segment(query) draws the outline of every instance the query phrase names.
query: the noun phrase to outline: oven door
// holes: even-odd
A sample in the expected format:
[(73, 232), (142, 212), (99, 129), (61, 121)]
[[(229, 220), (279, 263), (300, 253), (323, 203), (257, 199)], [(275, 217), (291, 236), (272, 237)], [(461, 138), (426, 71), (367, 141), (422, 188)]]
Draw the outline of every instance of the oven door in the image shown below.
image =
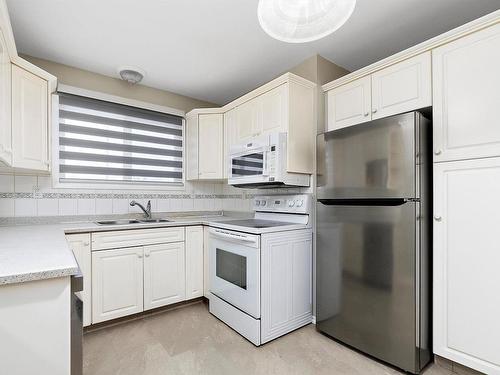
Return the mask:
[(209, 251), (210, 292), (230, 304), (257, 319), (260, 318), (260, 240), (259, 236), (215, 228), (210, 228)]

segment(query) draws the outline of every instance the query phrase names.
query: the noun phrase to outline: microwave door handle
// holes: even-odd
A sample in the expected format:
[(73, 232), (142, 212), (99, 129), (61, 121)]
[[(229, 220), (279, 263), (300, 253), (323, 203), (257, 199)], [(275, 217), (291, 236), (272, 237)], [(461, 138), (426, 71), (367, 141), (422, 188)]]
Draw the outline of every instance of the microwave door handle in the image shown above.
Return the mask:
[(268, 153), (268, 150), (265, 150), (263, 153), (263, 176), (269, 176), (269, 172), (268, 169), (269, 169), (267, 157)]

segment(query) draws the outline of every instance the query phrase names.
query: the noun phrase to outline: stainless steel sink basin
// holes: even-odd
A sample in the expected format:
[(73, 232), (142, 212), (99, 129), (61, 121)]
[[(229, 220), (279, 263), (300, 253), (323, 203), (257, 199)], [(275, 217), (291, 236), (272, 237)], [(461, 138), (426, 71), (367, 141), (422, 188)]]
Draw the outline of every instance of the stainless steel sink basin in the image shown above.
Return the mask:
[(97, 221), (96, 223), (99, 225), (120, 225), (135, 224), (139, 224), (140, 222), (139, 220), (131, 219), (121, 219), (119, 220), (109, 220)]
[(168, 222), (171, 220), (165, 219), (140, 219), (139, 221), (142, 223), (159, 223)]
[(138, 219), (140, 220), (134, 219), (121, 219), (117, 220), (109, 220), (97, 221), (96, 224), (101, 225), (119, 225), (138, 224), (159, 223), (169, 222), (171, 220), (165, 219)]

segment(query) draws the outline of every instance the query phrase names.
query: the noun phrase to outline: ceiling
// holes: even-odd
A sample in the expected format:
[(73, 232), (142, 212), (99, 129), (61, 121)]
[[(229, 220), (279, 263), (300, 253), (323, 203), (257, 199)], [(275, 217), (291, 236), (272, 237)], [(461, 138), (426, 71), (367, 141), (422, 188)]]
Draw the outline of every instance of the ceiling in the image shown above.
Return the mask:
[(11, 0), (7, 0), (18, 51), (23, 53), (118, 78), (117, 67), (124, 65), (137, 66), (147, 72), (143, 84), (219, 104), (224, 104), (271, 79), (317, 53), (343, 67), (352, 71), (500, 8), (500, 0), (358, 0), (353, 15), (343, 27), (333, 34), (319, 41), (303, 44), (288, 44), (272, 39), (260, 29), (256, 14), (258, 0)]

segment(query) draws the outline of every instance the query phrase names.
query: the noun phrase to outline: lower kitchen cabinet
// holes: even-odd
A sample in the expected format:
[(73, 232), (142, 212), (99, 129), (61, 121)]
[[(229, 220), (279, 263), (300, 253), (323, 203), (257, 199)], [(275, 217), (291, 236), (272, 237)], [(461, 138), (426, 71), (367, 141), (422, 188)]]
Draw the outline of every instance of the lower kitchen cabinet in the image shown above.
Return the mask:
[(203, 226), (193, 226), (191, 227), (186, 227), (186, 299), (191, 299), (204, 296), (204, 237)]
[(262, 249), (267, 249), (261, 253), (261, 285), (266, 287), (261, 288), (261, 343), (267, 342), (293, 330), (299, 326), (309, 324), (312, 318), (312, 233), (310, 229), (299, 231), (262, 234)]
[(91, 287), (92, 283), (91, 278), (92, 271), (91, 269), (92, 265), (90, 239), (90, 233), (85, 233), (81, 234), (73, 234), (65, 236), (78, 264), (83, 277), (83, 291), (76, 293), (83, 302), (83, 326), (87, 326), (91, 324), (92, 317), (91, 302)]
[(498, 342), (500, 335), (500, 326), (498, 322), (500, 311), (499, 287), (500, 283), (500, 249), (498, 243), (498, 234), (500, 219), (500, 157), (439, 163), (434, 163), (434, 292), (433, 341), (434, 353), (469, 367), (488, 374), (500, 374), (500, 353)]
[(171, 243), (146, 246), (144, 248), (144, 310), (147, 310), (174, 303), (185, 300), (185, 259), (184, 242)]
[(92, 323), (96, 323), (125, 316), (143, 311), (143, 258), (144, 252), (143, 247), (132, 247), (112, 250), (96, 251), (92, 252)]

